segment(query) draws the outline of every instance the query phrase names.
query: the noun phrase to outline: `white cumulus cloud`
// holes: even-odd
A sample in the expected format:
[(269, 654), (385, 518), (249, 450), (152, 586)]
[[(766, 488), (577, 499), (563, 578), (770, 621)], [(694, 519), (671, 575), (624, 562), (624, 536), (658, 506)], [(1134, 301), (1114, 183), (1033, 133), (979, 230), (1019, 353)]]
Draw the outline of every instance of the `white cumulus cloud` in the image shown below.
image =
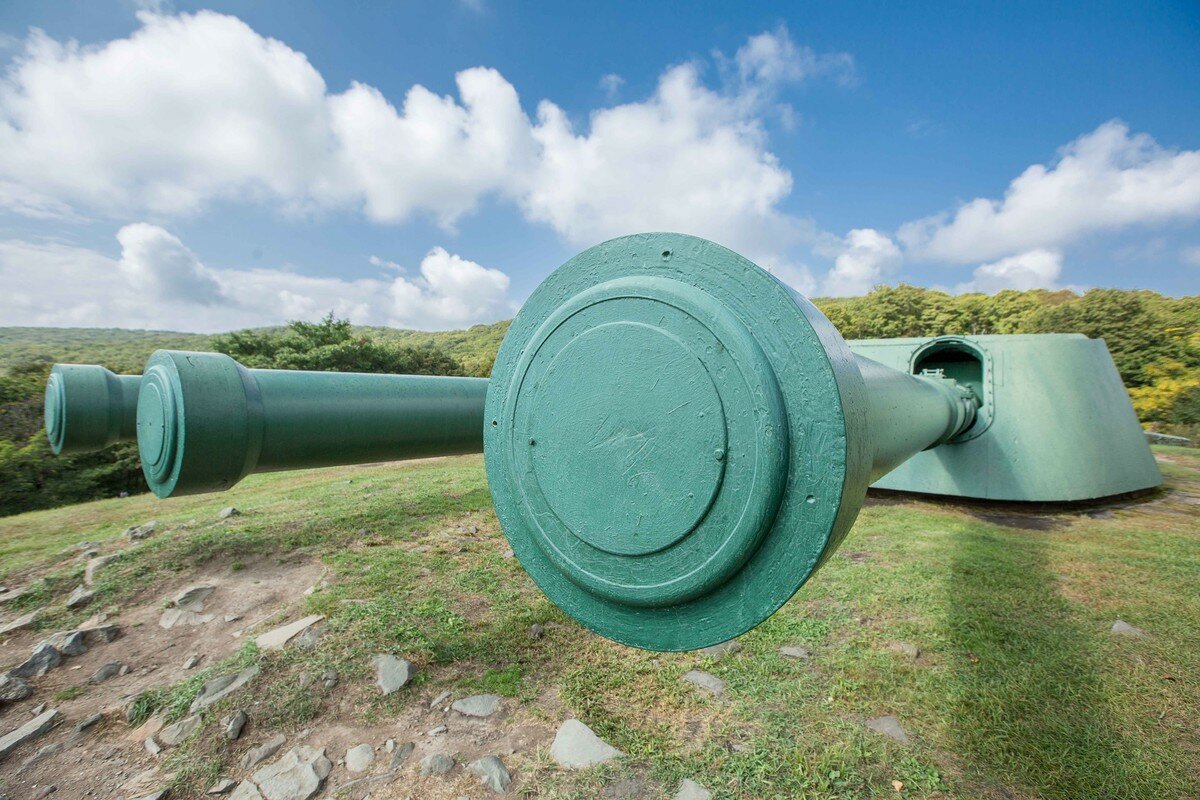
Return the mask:
[(1055, 164), (1030, 166), (1008, 186), (1003, 199), (977, 198), (953, 212), (918, 220), (900, 227), (899, 236), (911, 256), (965, 264), (1034, 250), (1066, 246), (1096, 232), (1200, 219), (1200, 150), (1172, 150), (1161, 146), (1148, 134), (1131, 134), (1126, 124), (1115, 119), (1063, 147)]
[(974, 271), (971, 281), (958, 284), (955, 288), (956, 293), (974, 292), (992, 294), (1005, 289), (1023, 290), (1056, 288), (1063, 267), (1063, 256), (1061, 252), (1040, 248), (978, 266)]
[(903, 258), (900, 249), (888, 236), (876, 230), (867, 228), (851, 230), (845, 238), (835, 259), (834, 267), (828, 272), (822, 284), (822, 294), (826, 296), (848, 296), (865, 294), (878, 284), (883, 283), (901, 265)]

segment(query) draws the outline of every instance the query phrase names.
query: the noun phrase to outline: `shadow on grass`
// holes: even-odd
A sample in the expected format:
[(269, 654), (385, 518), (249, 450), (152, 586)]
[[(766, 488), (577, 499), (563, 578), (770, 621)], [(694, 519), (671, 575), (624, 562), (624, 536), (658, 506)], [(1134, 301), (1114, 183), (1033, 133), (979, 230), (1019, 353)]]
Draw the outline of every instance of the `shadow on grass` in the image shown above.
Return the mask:
[(992, 796), (1002, 797), (1031, 795), (1049, 798), (1160, 798), (1174, 795), (1160, 763), (1141, 756), (1137, 743), (1129, 741), (1113, 724), (1102, 678), (1104, 632), (1073, 619), (1069, 603), (1057, 590), (1057, 579), (1049, 565), (1047, 532), (987, 530), (974, 527), (955, 538), (946, 623), (948, 639), (961, 662), (952, 666), (945, 717), (968, 778), (998, 788)]

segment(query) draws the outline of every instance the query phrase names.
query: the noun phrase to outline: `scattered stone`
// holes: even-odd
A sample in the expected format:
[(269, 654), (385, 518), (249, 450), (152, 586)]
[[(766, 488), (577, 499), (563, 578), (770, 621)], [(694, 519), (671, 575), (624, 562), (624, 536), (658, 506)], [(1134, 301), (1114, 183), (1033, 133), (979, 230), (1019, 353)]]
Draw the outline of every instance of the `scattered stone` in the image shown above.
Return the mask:
[(347, 752), (345, 758), (345, 765), (348, 770), (355, 773), (359, 773), (364, 772), (369, 769), (375, 760), (374, 748), (369, 744), (363, 743), (350, 748)]
[(329, 669), (324, 672), (321, 677), (322, 682), (325, 689), (332, 689), (336, 687), (339, 681), (339, 675), (337, 671), (333, 669)]
[(674, 800), (710, 800), (712, 796), (710, 792), (704, 787), (698, 783), (689, 779), (684, 779), (681, 783), (673, 799)]
[(56, 648), (48, 644), (40, 644), (25, 662), (9, 671), (10, 675), (21, 678), (39, 677), (45, 675), (48, 671), (61, 663), (61, 656)]
[(230, 623), (238, 621), (242, 619), (242, 615), (238, 614), (232, 614), (223, 616), (223, 621), (226, 623)]
[(256, 637), (255, 642), (260, 650), (276, 650), (281, 649), (292, 639), (324, 619), (324, 615), (311, 615), (268, 632)]
[(38, 647), (48, 644), (52, 646), (63, 656), (72, 657), (84, 654), (87, 650), (84, 634), (80, 631), (75, 630), (56, 633), (39, 643)]
[(44, 712), (23, 725), (0, 737), (0, 760), (4, 759), (16, 749), (23, 744), (39, 737), (44, 734), (57, 724), (60, 718), (59, 711), (52, 709)]
[(504, 552), (503, 557), (505, 559), (511, 559), (515, 557), (515, 553), (512, 549), (508, 549)]
[(72, 609), (81, 607), (92, 601), (95, 593), (82, 584), (74, 589), (66, 603), (66, 607)]
[(205, 683), (190, 707), (190, 713), (194, 713), (199, 710), (210, 706), (243, 687), (259, 673), (259, 667), (255, 665), (235, 674), (229, 674), (218, 676)]
[(578, 720), (571, 719), (566, 721), (560, 726), (550, 750), (551, 757), (562, 767), (574, 770), (585, 769), (625, 754), (602, 740), (586, 725)]
[(1111, 634), (1138, 638), (1146, 637), (1145, 631), (1118, 619), (1113, 625), (1111, 629)]
[(53, 743), (39, 748), (36, 752), (25, 759), (18, 768), (17, 773), (19, 775), (25, 772), (47, 757), (55, 755), (63, 750), (63, 745), (59, 743)]
[(540, 640), (544, 635), (544, 627), (540, 624), (536, 623), (530, 626), (529, 633), (530, 637), (534, 640)]
[(454, 702), (451, 707), (454, 711), (466, 716), (481, 718), (486, 718), (497, 712), (501, 706), (501, 698), (493, 694), (483, 694), (468, 697)]
[(393, 770), (397, 768), (405, 762), (415, 749), (415, 743), (408, 742), (394, 749), (388, 768)]
[(91, 683), (100, 683), (117, 676), (120, 672), (123, 666), (120, 662), (109, 662), (100, 667), (90, 678)]
[(175, 747), (190, 736), (201, 725), (201, 719), (199, 715), (192, 715), (163, 728), (157, 736), (157, 741), (165, 748)]
[(396, 747), (396, 743), (394, 739), (390, 738), (386, 740), (384, 747), (386, 752), (390, 754), (393, 753)]
[(325, 631), (324, 625), (314, 625), (309, 627), (302, 632), (291, 641), (291, 645), (296, 648), (303, 650), (310, 650), (315, 648)]
[(123, 534), (127, 538), (131, 541), (141, 541), (151, 536), (157, 530), (157, 521), (153, 520), (145, 524), (127, 529)]
[(197, 612), (203, 611), (205, 602), (210, 595), (215, 591), (215, 586), (208, 584), (197, 584), (178, 592), (171, 602), (174, 607), (185, 610)]
[(445, 725), (438, 725), (432, 729), (427, 732), (427, 735), (431, 737), (440, 735), (444, 734), (448, 731), (448, 727)]
[(80, 721), (75, 727), (74, 731), (77, 733), (81, 733), (87, 730), (99, 722), (103, 719), (103, 714), (99, 713), (95, 713)]
[(6, 604), (16, 600), (24, 596), (28, 593), (29, 589), (23, 589), (19, 590), (9, 590), (4, 593), (0, 593), (0, 604)]
[(247, 721), (247, 716), (243, 710), (239, 709), (232, 714), (227, 716), (221, 720), (222, 729), (225, 737), (231, 741), (238, 740)]
[(115, 624), (91, 624), (86, 623), (78, 629), (84, 636), (85, 643), (89, 648), (114, 641), (121, 636), (121, 628)]
[(257, 783), (259, 792), (270, 800), (307, 800), (318, 792), (333, 766), (324, 754), (324, 750), (302, 745), (291, 749), (276, 763), (264, 767), (252, 774), (253, 781)]
[(25, 699), (32, 695), (33, 690), (25, 680), (10, 673), (0, 674), (0, 703), (15, 702)]
[(169, 608), (163, 611), (159, 621), (160, 628), (171, 629), (183, 625), (198, 626), (210, 622), (214, 619), (214, 615), (201, 613), (187, 609)]
[(217, 518), (219, 520), (225, 520), (242, 513), (235, 507), (230, 506), (223, 509), (218, 513)]
[(256, 785), (249, 781), (242, 781), (237, 787), (231, 796), (231, 800), (264, 800)]
[(229, 793), (237, 784), (232, 779), (225, 778), (218, 781), (218, 782), (208, 789), (207, 794), (210, 795), (221, 795)]
[(118, 558), (118, 554), (112, 554), (104, 556), (96, 556), (89, 559), (86, 564), (83, 579), (85, 585), (90, 587), (95, 584), (97, 573), (106, 566)]
[(14, 619), (0, 628), (0, 635), (4, 635), (10, 633), (30, 628), (34, 626), (43, 614), (44, 609), (39, 608), (25, 614)]
[(136, 798), (132, 800), (162, 800), (167, 797), (169, 790), (161, 790)]
[(454, 759), (447, 755), (438, 753), (427, 756), (420, 762), (419, 773), (421, 777), (427, 777), (436, 774), (445, 774), (452, 770), (455, 764)]
[(47, 704), (43, 702), (34, 707), (31, 711), (31, 715), (36, 717), (44, 712), (47, 708)]
[(486, 756), (470, 763), (467, 768), (471, 772), (479, 777), (481, 783), (498, 793), (505, 793), (511, 782), (511, 777), (507, 769), (497, 756)]
[(38, 800), (47, 797), (57, 792), (57, 786), (53, 784), (49, 784), (41, 787), (33, 796)]
[(866, 724), (870, 729), (902, 743), (909, 743), (909, 737), (902, 727), (898, 719), (894, 716), (889, 715), (869, 720)]
[(691, 670), (682, 677), (683, 680), (692, 684), (709, 692), (715, 696), (720, 697), (724, 692), (727, 684), (722, 680), (711, 674), (700, 670)]
[(162, 752), (162, 748), (153, 737), (149, 737), (144, 740), (143, 744), (146, 750), (152, 755), (157, 757)]
[(912, 659), (917, 659), (920, 655), (921, 651), (917, 646), (911, 643), (902, 641), (895, 641), (888, 644), (888, 648)]
[(450, 691), (443, 691), (432, 700), (429, 705), (429, 709), (435, 709), (439, 707), (452, 696)]
[(183, 665), (183, 669), (190, 670), (196, 667), (201, 662), (201, 656), (198, 654), (191, 654), (186, 660)]
[(810, 651), (805, 647), (798, 645), (784, 646), (779, 648), (779, 653), (785, 657), (800, 660), (808, 660), (811, 656)]
[(412, 677), (412, 665), (406, 660), (390, 654), (377, 654), (374, 659), (377, 676), (377, 684), (384, 695), (390, 695), (409, 683)]
[(726, 642), (699, 649), (699, 653), (707, 657), (717, 658), (727, 654), (739, 652), (742, 648), (741, 644), (735, 640), (730, 640)]
[(259, 746), (251, 749), (244, 754), (241, 764), (243, 769), (251, 769), (276, 754), (286, 741), (286, 737), (282, 734), (278, 734)]

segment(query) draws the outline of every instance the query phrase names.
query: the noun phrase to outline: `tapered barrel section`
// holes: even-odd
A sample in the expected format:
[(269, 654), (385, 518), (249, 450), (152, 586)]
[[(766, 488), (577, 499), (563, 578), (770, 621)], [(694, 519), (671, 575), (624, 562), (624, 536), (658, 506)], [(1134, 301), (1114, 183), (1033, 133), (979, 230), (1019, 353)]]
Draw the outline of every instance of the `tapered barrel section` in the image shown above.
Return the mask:
[(287, 371), (247, 369), (225, 354), (158, 350), (147, 363), (137, 404), (137, 436), (144, 474), (153, 492), (160, 497), (225, 490), (250, 473), (480, 452), (482, 445), (483, 409), (487, 380), (475, 378)]
[(47, 380), (44, 407), (44, 418), (50, 446), (54, 453), (77, 453), (101, 449), (121, 441), (133, 441), (136, 437), (136, 420), (137, 398), (141, 380), (141, 375), (118, 375), (99, 365), (58, 364), (53, 366)]

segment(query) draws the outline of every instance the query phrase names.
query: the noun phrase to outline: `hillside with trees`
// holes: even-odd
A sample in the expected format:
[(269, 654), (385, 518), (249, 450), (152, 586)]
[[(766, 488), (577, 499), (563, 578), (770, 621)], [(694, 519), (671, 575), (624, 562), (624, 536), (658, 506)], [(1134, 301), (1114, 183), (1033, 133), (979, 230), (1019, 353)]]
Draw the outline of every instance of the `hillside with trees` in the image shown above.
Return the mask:
[[(429, 332), (358, 326), (329, 316), (317, 323), (293, 322), (287, 326), (238, 331), (214, 336), (174, 332), (55, 328), (0, 328), (0, 515), (144, 490), (134, 446), (125, 444), (99, 453), (60, 458), (52, 457), (40, 422), (45, 374), (53, 362), (99, 363), (117, 372), (136, 373), (156, 348), (224, 351), (248, 366), (261, 368), (487, 376), (509, 323), (505, 321), (453, 331)], [(1105, 340), (1142, 422), (1159, 430), (1194, 437), (1200, 434), (1200, 296), (1173, 298), (1150, 291), (1095, 289), (1081, 295), (1070, 291), (1004, 291), (994, 295), (956, 295), (905, 285), (879, 288), (861, 298), (817, 298), (815, 302), (847, 339), (929, 336), (953, 334), (1076, 333)]]

